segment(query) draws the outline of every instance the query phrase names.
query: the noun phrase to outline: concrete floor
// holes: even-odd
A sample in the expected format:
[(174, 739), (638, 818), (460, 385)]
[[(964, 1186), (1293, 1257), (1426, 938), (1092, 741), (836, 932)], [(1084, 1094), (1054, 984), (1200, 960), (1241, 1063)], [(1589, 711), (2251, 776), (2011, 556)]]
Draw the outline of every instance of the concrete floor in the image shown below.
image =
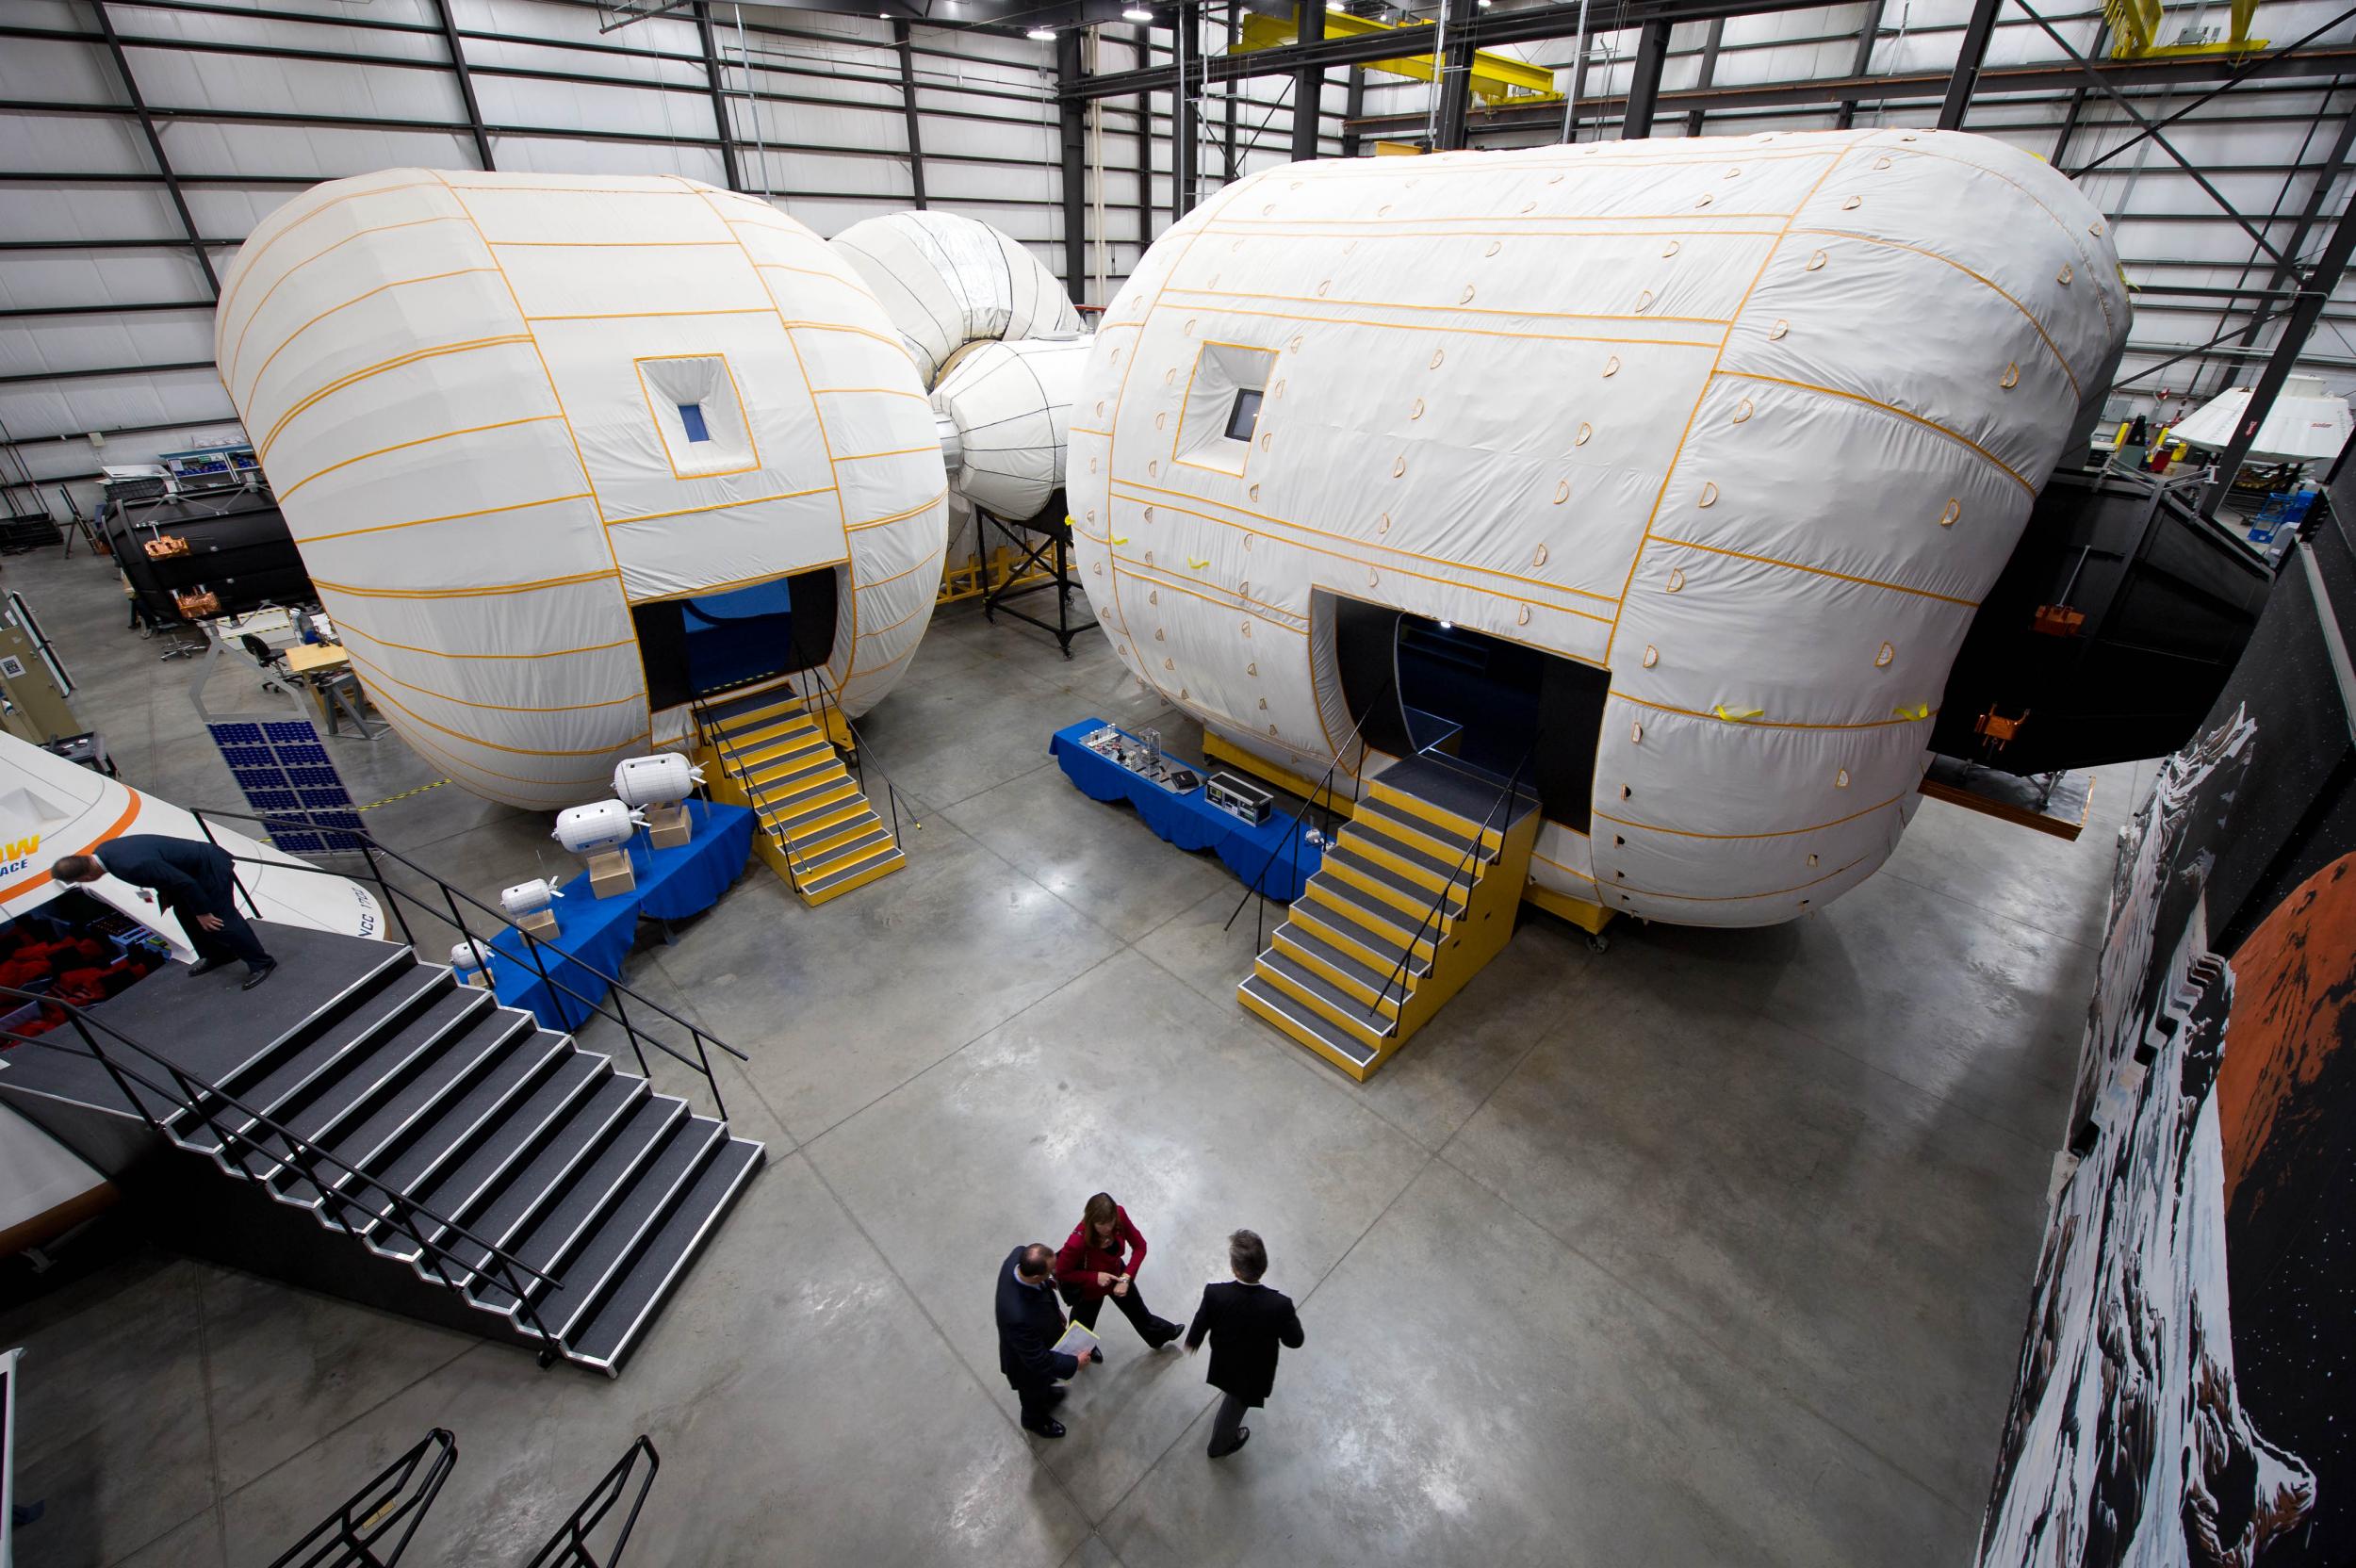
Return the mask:
[[(1372, 1085), (1354, 1086), (1257, 1021), (1233, 997), (1252, 956), (1250, 917), (1221, 933), (1240, 887), (1215, 860), (1170, 850), (1126, 811), (1081, 797), (1044, 755), (1049, 731), (1090, 713), (1195, 736), (1137, 692), (1095, 635), (1067, 663), (1047, 638), (958, 607), (939, 617), (908, 679), (866, 721), (874, 754), (912, 798), (908, 870), (814, 912), (758, 868), (670, 948), (641, 944), (630, 976), (753, 1057), (723, 1077), (740, 1132), (768, 1140), (772, 1159), (619, 1380), (536, 1369), (530, 1356), (160, 1252), (137, 1252), (0, 1319), (0, 1344), (24, 1343), (19, 1494), (49, 1505), (18, 1544), (22, 1568), (263, 1562), (432, 1426), (455, 1430), (460, 1461), (409, 1561), (519, 1563), (638, 1432), (653, 1434), (663, 1464), (629, 1560), (657, 1564), (1963, 1563), (1971, 1554), (2017, 1356), (2051, 1151), (2060, 1140), (2116, 830), (2149, 769), (2110, 769), (2074, 846), (1929, 802), (1885, 872), (1813, 919), (1760, 932), (1628, 929), (1598, 957), (1566, 925), (1528, 912), (1511, 946)], [(1164, 1315), (1186, 1317), (1235, 1225), (1258, 1228), (1307, 1328), (1245, 1455), (1210, 1464), (1202, 1361), (1145, 1349), (1108, 1315), (1110, 1364), (1081, 1376), (1059, 1444), (1023, 1434), (993, 1355), (993, 1269), (1016, 1242), (1061, 1239), (1097, 1188), (1118, 1193), (1153, 1244), (1140, 1288)], [(191, 806), (237, 799), (169, 664), (126, 632), (106, 566), (47, 555), (5, 564), (60, 641), (129, 781)], [(482, 895), (562, 862), (541, 820), (443, 787), (371, 809), (376, 833)], [(335, 744), (363, 800), (430, 783), (439, 773), (393, 740)]]

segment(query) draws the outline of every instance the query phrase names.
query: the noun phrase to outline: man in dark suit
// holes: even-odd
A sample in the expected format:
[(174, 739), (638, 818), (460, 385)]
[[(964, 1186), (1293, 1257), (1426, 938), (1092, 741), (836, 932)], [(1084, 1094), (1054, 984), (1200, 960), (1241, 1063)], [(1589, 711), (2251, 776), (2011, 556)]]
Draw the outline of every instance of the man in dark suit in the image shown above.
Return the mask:
[(1186, 1338), (1186, 1351), (1193, 1354), (1208, 1335), (1213, 1348), (1207, 1382), (1224, 1395), (1214, 1421), (1208, 1453), (1213, 1460), (1225, 1457), (1244, 1446), (1252, 1432), (1239, 1424), (1246, 1410), (1263, 1405), (1270, 1393), (1282, 1346), (1298, 1349), (1304, 1344), (1304, 1334), (1291, 1298), (1260, 1282), (1267, 1267), (1266, 1247), (1254, 1232), (1238, 1229), (1230, 1237), (1231, 1268), (1235, 1282), (1208, 1284)]
[[(1040, 1242), (1015, 1248), (1000, 1269), (995, 1306), (1002, 1371), (1020, 1398), (1023, 1427), (1045, 1438), (1061, 1438), (1067, 1429), (1051, 1414), (1066, 1394), (1059, 1381), (1072, 1378), (1087, 1361), (1052, 1348), (1065, 1331), (1065, 1318), (1052, 1284), (1055, 1250)], [(1089, 1359), (1101, 1359), (1102, 1351), (1094, 1351)]]
[(110, 874), (125, 882), (153, 890), (162, 908), (177, 917), (198, 956), (188, 973), (199, 976), (240, 957), (250, 970), (240, 988), (251, 989), (263, 982), (277, 965), (236, 906), (235, 862), (228, 853), (208, 842), (160, 835), (127, 835), (101, 843), (95, 854), (62, 857), (51, 866), (52, 879), (66, 884), (92, 883)]

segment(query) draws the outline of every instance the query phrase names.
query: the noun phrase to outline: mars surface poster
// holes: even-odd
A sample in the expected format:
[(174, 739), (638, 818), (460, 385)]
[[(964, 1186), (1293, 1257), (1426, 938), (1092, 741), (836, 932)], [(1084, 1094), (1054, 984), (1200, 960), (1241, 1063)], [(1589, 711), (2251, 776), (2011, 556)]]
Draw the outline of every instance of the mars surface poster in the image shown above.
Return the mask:
[(2193, 743), (2163, 765), (2151, 794), (2123, 836), (2070, 1124), (2069, 1172), (2058, 1190), (2038, 1265), (2015, 1396), (2004, 1430), (1980, 1547), (1983, 1565), (2337, 1565), (2356, 1559), (2356, 749), (2350, 743), (2346, 614), (2356, 606), (2356, 566), (2335, 521), (2310, 547), (2289, 564), (2235, 677)]

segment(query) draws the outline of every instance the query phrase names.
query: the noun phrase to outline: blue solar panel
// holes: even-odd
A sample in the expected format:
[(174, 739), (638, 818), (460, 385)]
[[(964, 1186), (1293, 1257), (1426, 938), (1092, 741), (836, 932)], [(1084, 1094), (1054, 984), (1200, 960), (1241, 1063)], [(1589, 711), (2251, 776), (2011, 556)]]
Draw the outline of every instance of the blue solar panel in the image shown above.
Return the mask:
[(304, 720), (272, 720), (261, 722), (224, 722), (207, 726), (252, 810), (276, 819), (266, 825), (270, 840), (280, 849), (295, 853), (321, 853), (362, 848), (359, 815), (314, 725)]

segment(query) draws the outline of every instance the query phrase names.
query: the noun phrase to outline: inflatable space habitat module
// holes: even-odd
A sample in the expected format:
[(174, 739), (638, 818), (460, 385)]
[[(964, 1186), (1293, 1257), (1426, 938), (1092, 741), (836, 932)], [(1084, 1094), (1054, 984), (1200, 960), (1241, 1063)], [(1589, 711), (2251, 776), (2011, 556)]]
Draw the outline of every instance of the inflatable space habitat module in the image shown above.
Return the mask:
[(1134, 674), (1230, 743), (1308, 777), (1431, 748), (1535, 789), (1545, 813), (1532, 876), (1563, 896), (1676, 923), (1770, 924), (1824, 906), (1885, 860), (1914, 808), (1930, 727), (1959, 644), (2059, 456), (2097, 412), (2130, 315), (2105, 223), (2063, 176), (1998, 141), (1951, 132), (1884, 130), (1581, 145), (1287, 166), (1225, 187), (1153, 244), (1089, 340), (1054, 281), (1022, 247), (970, 220), (901, 213), (825, 240), (765, 203), (677, 179), (391, 172), (314, 188), (259, 226), (223, 281), (218, 359), (321, 595), (365, 681), (402, 736), (478, 793), (549, 810), (598, 794), (616, 759), (677, 739), (691, 697), (744, 657), (744, 628), (767, 625), (859, 714), (885, 695), (914, 652), (935, 597), (953, 503), (1028, 518), (1063, 490), (1095, 615)]
[(1069, 497), (1084, 580), (1104, 630), (1136, 675), (1231, 743), (1314, 779), (1339, 750), (1352, 772), (1432, 745), (1535, 786), (1545, 810), (1531, 872), (1544, 888), (1619, 912), (1675, 923), (1750, 926), (1798, 917), (1863, 880), (1889, 856), (1918, 801), (1931, 724), (1962, 638), (2061, 454), (2096, 415), (2127, 335), (2129, 305), (2104, 220), (2064, 177), (2026, 154), (1970, 134), (1889, 130), (1593, 144), (1286, 167), (1226, 187), (1158, 239), (1104, 316), (1071, 425)]

